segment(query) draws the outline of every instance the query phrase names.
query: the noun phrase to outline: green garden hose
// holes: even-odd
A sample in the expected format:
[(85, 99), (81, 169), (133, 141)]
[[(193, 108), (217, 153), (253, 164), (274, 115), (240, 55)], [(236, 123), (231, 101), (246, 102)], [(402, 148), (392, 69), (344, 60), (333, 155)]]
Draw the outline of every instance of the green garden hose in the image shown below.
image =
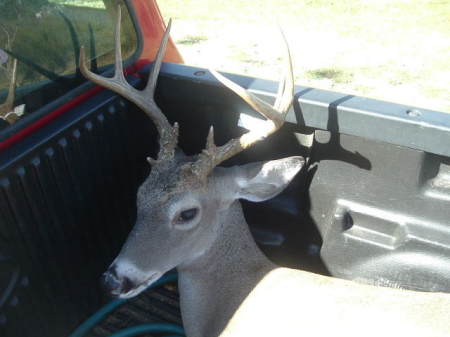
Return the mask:
[(140, 335), (146, 333), (174, 333), (179, 334), (180, 337), (185, 336), (183, 328), (177, 325), (165, 323), (155, 323), (153, 324), (143, 324), (132, 327), (127, 328), (119, 331), (109, 336), (112, 337), (131, 337)]
[[(182, 327), (174, 324), (156, 323), (154, 324), (142, 324), (137, 326), (124, 329), (111, 335), (110, 337), (125, 337), (136, 336), (144, 333), (148, 333), (152, 332), (156, 333), (171, 333), (178, 334), (177, 337), (185, 336), (184, 332)], [(127, 301), (124, 299), (114, 299), (101, 308), (78, 327), (74, 332), (69, 335), (69, 337), (83, 337), (99, 322), (118, 307)], [(148, 287), (147, 289), (155, 288), (164, 284), (177, 281), (178, 277), (177, 274), (171, 273), (164, 275), (157, 281)]]

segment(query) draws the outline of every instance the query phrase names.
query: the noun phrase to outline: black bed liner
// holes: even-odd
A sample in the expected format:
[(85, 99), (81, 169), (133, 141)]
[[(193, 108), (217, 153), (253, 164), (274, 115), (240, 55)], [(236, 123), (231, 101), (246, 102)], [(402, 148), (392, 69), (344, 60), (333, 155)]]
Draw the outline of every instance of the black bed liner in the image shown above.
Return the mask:
[[(120, 306), (97, 325), (88, 335), (94, 337), (105, 337), (109, 336), (113, 333), (129, 327), (147, 323), (170, 323), (182, 326), (182, 322), (179, 304), (179, 297), (177, 287), (173, 285), (169, 284), (155, 289), (151, 289), (128, 301)], [(144, 336), (154, 336), (153, 334), (141, 335)]]

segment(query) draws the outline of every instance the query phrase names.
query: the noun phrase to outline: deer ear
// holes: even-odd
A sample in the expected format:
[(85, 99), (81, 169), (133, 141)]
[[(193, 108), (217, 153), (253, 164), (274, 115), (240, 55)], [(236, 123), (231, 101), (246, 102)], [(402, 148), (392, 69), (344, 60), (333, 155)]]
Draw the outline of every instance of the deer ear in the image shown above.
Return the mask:
[(234, 179), (237, 186), (237, 194), (236, 198), (240, 198), (256, 202), (267, 200), (282, 192), (304, 165), (305, 161), (303, 157), (297, 156), (265, 162), (252, 163), (237, 167), (237, 171), (235, 174)]

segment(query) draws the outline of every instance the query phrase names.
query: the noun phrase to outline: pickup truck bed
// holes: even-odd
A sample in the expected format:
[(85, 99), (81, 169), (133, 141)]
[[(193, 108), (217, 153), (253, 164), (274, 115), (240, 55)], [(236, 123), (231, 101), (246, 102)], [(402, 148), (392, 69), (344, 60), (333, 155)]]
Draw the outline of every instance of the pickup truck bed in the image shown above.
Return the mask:
[[(450, 291), (450, 206), (450, 159), (448, 118), (437, 112), (423, 110), (420, 118), (407, 114), (409, 107), (306, 88), (298, 87), (295, 103), (281, 132), (229, 161), (225, 165), (297, 155), (309, 157), (309, 166), (282, 195), (262, 204), (244, 203), (245, 214), (257, 241), (268, 256), (277, 263), (376, 284), (430, 291)], [(126, 101), (107, 90), (102, 90), (22, 141), (0, 153), (0, 286), (9, 285), (0, 289), (0, 327), (2, 336), (48, 336), (65, 336), (106, 301), (99, 288), (98, 279), (117, 253), (134, 222), (136, 189), (150, 169), (144, 158), (157, 152), (155, 128), (142, 112)], [(181, 133), (179, 143), (186, 153), (197, 153), (203, 146), (209, 126), (214, 125), (218, 145), (243, 131), (238, 125), (241, 114), (256, 116), (245, 104), (218, 84), (205, 70), (181, 65), (164, 64), (158, 86), (157, 101), (171, 122), (179, 121)], [(262, 98), (272, 101), (276, 83), (241, 76), (232, 76), (236, 82), (257, 91)], [(130, 82), (138, 86), (143, 82), (136, 76), (128, 76)], [(150, 65), (139, 72), (145, 78)], [(80, 90), (88, 90), (93, 85), (85, 83)]]

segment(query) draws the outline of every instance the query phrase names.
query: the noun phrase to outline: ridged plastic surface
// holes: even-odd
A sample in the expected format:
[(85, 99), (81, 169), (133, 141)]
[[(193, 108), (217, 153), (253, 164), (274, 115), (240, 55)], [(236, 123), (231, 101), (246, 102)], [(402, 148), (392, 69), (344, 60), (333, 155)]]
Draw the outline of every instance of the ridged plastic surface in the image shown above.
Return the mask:
[(119, 249), (128, 231), (134, 215), (134, 197), (139, 175), (135, 158), (136, 152), (130, 144), (129, 129), (130, 123), (127, 117), (125, 104), (117, 99), (78, 121), (72, 121), (50, 139), (24, 153), (19, 165), (6, 167), (0, 173), (0, 238), (2, 242), (0, 253), (4, 260), (0, 270), (1, 279), (10, 282), (13, 271), (20, 270), (8, 294), (0, 294), (6, 299), (0, 307), (0, 336), (64, 336), (89, 314), (98, 308), (102, 302), (101, 293), (98, 288), (98, 279)]

